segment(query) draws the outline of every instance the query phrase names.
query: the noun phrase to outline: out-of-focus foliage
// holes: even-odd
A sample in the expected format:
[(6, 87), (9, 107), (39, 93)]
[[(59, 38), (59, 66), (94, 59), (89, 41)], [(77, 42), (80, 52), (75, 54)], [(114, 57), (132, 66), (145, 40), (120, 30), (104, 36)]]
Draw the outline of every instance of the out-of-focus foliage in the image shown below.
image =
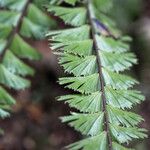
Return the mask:
[(122, 29), (125, 30), (129, 28), (129, 24), (133, 22), (141, 11), (143, 6), (142, 0), (124, 0), (126, 1), (122, 0), (113, 0), (115, 5), (113, 7), (113, 12), (111, 9), (111, 14), (116, 21), (118, 22), (118, 26)]
[[(21, 59), (36, 60), (40, 60), (41, 56), (36, 49), (30, 46), (23, 38), (24, 37), (26, 38), (43, 39), (45, 34), (50, 28), (55, 26), (55, 22), (49, 17), (35, 4), (39, 4), (37, 0), (33, 3), (29, 0), (0, 0), (0, 28), (0, 84), (1, 82), (0, 91), (0, 117), (3, 118), (9, 116), (8, 109), (9, 111), (11, 106), (16, 102), (9, 94), (4, 87), (16, 90), (22, 90), (30, 86), (30, 81), (25, 78), (25, 76), (33, 76), (34, 70), (29, 66)], [(42, 4), (42, 0), (40, 4)]]

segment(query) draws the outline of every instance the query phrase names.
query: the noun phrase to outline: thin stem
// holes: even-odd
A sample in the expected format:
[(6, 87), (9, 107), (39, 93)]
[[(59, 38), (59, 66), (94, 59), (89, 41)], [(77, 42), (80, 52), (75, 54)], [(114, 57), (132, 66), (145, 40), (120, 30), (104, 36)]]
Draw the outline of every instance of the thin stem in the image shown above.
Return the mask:
[(95, 51), (97, 58), (98, 70), (100, 81), (101, 90), (102, 94), (102, 98), (103, 106), (102, 105), (103, 109), (102, 107), (104, 114), (104, 120), (105, 130), (107, 134), (109, 147), (109, 150), (113, 150), (112, 145), (112, 141), (109, 129), (109, 121), (108, 117), (107, 108), (106, 109), (107, 105), (105, 91), (104, 87), (105, 85), (103, 77), (102, 70), (101, 60), (99, 54), (99, 50), (100, 50), (98, 46), (98, 44), (96, 38), (96, 31), (95, 26), (93, 20), (93, 12), (91, 8), (91, 4), (90, 0), (88, 0), (87, 7), (89, 20), (91, 28), (92, 36), (94, 43), (93, 48)]
[(26, 4), (25, 4), (21, 14), (15, 27), (12, 28), (12, 30), (9, 35), (8, 38), (7, 42), (5, 46), (1, 55), (1, 63), (3, 58), (4, 57), (7, 50), (11, 45), (12, 42), (16, 33), (20, 31), (21, 26), (23, 18), (26, 14), (28, 6), (32, 1), (33, 0), (26, 0)]

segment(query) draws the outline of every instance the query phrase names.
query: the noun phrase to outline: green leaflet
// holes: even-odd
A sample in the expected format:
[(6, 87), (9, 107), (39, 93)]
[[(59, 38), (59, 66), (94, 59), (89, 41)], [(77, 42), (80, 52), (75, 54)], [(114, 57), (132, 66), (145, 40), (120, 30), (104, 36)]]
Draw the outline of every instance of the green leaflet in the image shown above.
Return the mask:
[(100, 90), (100, 84), (99, 75), (97, 74), (93, 74), (85, 77), (72, 77), (60, 78), (59, 81), (60, 85), (64, 85), (65, 84), (67, 88), (72, 89), (75, 91), (78, 91), (82, 93), (88, 93), (86, 94), (92, 93), (98, 91), (99, 88)]
[(20, 31), (23, 36), (28, 37), (28, 38), (33, 37), (37, 39), (42, 39), (44, 38), (47, 31), (49, 30), (50, 26), (52, 27), (50, 28), (54, 28), (56, 26), (55, 22), (51, 19), (44, 13), (38, 8), (35, 5), (31, 4), (30, 4), (28, 8), (27, 15), (24, 19), (22, 24), (21, 31)]
[(6, 45), (6, 41), (2, 39), (0, 39), (0, 55), (2, 53)]
[(15, 36), (10, 47), (10, 50), (16, 55), (21, 58), (27, 58), (33, 60), (38, 60), (42, 57), (41, 56), (38, 52), (37, 54), (37, 51), (24, 41), (19, 35), (15, 35)]
[(99, 11), (106, 12), (110, 11), (110, 10), (113, 6), (113, 1), (111, 0), (94, 0), (93, 4)]
[(106, 132), (102, 132), (102, 133), (96, 136), (91, 137), (80, 141), (70, 145), (66, 147), (67, 149), (72, 150), (77, 150), (81, 149), (88, 150), (107, 150), (107, 141)]
[(4, 109), (0, 109), (0, 117), (3, 119), (10, 116), (10, 114), (6, 111)]
[(34, 23), (27, 18), (24, 18), (24, 19), (21, 29), (21, 35), (22, 35), (29, 38), (32, 37), (37, 37), (38, 39), (42, 39), (44, 35), (45, 31), (46, 30), (42, 27)]
[(92, 51), (93, 41), (89, 39), (90, 33), (90, 29), (88, 25), (83, 25), (85, 26), (78, 27), (74, 29), (61, 30), (55, 31), (50, 31), (47, 35), (47, 37), (50, 37), (50, 40), (54, 43), (51, 43), (51, 49), (57, 51), (57, 48), (60, 51), (65, 51), (69, 53), (72, 53), (76, 55), (82, 55), (80, 56), (91, 55), (92, 53)]
[[(61, 51), (62, 48), (64, 52), (65, 51), (69, 53), (73, 53), (73, 54), (77, 55), (77, 54), (82, 56), (84, 55), (88, 55), (92, 54), (92, 49), (93, 41), (89, 40), (84, 40), (82, 41), (70, 41), (64, 42), (66, 41), (59, 43), (60, 42), (56, 43), (52, 43), (51, 46), (52, 44), (52, 50), (59, 50)], [(82, 49), (84, 48), (85, 50)]]
[(122, 146), (115, 142), (112, 143), (113, 149), (114, 150), (135, 150), (133, 149), (127, 148)]
[[(130, 89), (139, 82), (131, 77), (120, 72), (130, 69), (132, 65), (137, 63), (136, 57), (133, 53), (129, 52), (129, 43), (132, 39), (127, 36), (121, 36), (121, 32), (116, 27), (116, 25), (107, 13), (113, 8), (113, 1), (105, 0), (94, 0), (96, 1), (89, 0), (85, 3), (78, 1), (78, 6), (87, 13), (86, 18), (83, 14), (83, 11), (78, 11), (79, 7), (76, 6), (74, 2), (64, 1), (69, 4), (67, 7), (57, 6), (61, 4), (59, 0), (54, 0), (51, 5), (47, 7), (49, 12), (62, 19), (64, 23), (74, 26), (64, 30), (52, 31), (46, 34), (50, 42), (50, 47), (58, 57), (59, 63), (70, 76), (64, 77), (59, 79), (59, 84), (63, 85), (67, 88), (74, 90), (77, 94), (71, 94), (58, 97), (58, 101), (63, 101), (71, 107), (76, 108), (78, 113), (72, 112), (70, 116), (61, 117), (62, 122), (66, 122), (72, 127), (83, 134), (88, 136), (88, 138), (82, 140), (74, 143), (66, 147), (67, 149), (72, 150), (132, 150), (121, 145), (123, 143), (127, 143), (133, 139), (146, 138), (146, 130), (137, 127), (140, 122), (143, 121), (143, 117), (124, 109), (130, 109), (136, 104), (140, 103), (144, 100), (144, 96), (141, 95), (141, 92)], [(78, 19), (74, 24), (74, 20)], [(83, 21), (81, 24), (81, 17)]]
[(13, 28), (7, 25), (1, 24), (0, 25), (0, 35), (1, 39), (6, 39), (10, 33), (12, 29)]
[(129, 45), (125, 43), (120, 40), (115, 40), (112, 38), (108, 37), (104, 37), (97, 35), (96, 34), (96, 38), (98, 45), (99, 49), (107, 52), (112, 52), (121, 53), (129, 50)]
[(8, 8), (14, 10), (21, 11), (23, 8), (26, 2), (26, 0), (0, 0), (0, 6)]
[(12, 106), (14, 103), (15, 105), (15, 100), (0, 86), (0, 117), (3, 118), (8, 117), (10, 115), (7, 111), (11, 105)]
[(106, 85), (110, 86), (108, 85), (110, 85), (115, 89), (127, 89), (133, 87), (133, 85), (138, 84), (138, 81), (129, 76), (116, 73), (109, 71), (105, 69), (101, 70), (103, 71), (103, 74)]
[(54, 21), (49, 17), (42, 11), (33, 4), (30, 4), (28, 8), (27, 18), (33, 22), (34, 23), (42, 27), (44, 27), (46, 28), (47, 31), (51, 25), (52, 28), (54, 24), (55, 27)]
[(79, 95), (81, 94), (75, 95), (76, 94), (72, 95), (65, 95), (58, 98), (59, 101), (64, 101), (69, 104), (70, 107), (74, 107), (82, 112), (96, 113), (97, 112), (102, 111), (102, 105), (101, 94), (100, 92), (97, 92), (93, 93), (89, 95), (90, 94), (86, 95)]
[(50, 2), (51, 1), (53, 0), (33, 0), (33, 2), (36, 6), (42, 10), (46, 9), (42, 6), (48, 5)]
[(100, 113), (86, 114), (82, 114), (72, 113), (72, 115), (70, 116), (63, 117), (61, 118), (62, 122), (69, 122), (69, 125), (75, 128), (76, 130), (81, 132), (82, 134), (94, 136), (103, 131), (103, 119), (104, 115), (101, 111)]
[(59, 62), (63, 68), (64, 68), (66, 72), (72, 73), (77, 76), (86, 75), (90, 75), (98, 71), (96, 71), (97, 66), (96, 57), (94, 55), (88, 56), (84, 58), (85, 57), (79, 57), (74, 55), (68, 54), (62, 53), (64, 54), (60, 54), (61, 58), (60, 58)]
[(17, 23), (20, 16), (20, 13), (19, 12), (11, 11), (13, 12), (2, 10), (0, 12), (0, 17), (1, 15), (0, 19), (0, 23), (6, 25), (16, 26)]
[(122, 55), (121, 55), (117, 53), (112, 53), (100, 51), (99, 53), (101, 60), (102, 65), (108, 69), (109, 70), (119, 72), (119, 71), (123, 71), (130, 68), (132, 65), (137, 63), (137, 60), (134, 54), (132, 53), (125, 53)]
[(0, 85), (0, 105), (10, 105), (15, 104), (15, 100), (3, 89)]
[(65, 7), (53, 6), (48, 6), (48, 9), (46, 9), (50, 12), (54, 12), (55, 15), (59, 17), (67, 24), (69, 24), (75, 26), (79, 26), (85, 24), (87, 12), (85, 8), (81, 7), (82, 8), (78, 7), (80, 8), (72, 8), (74, 9)]
[(146, 130), (141, 128), (133, 127), (129, 127), (127, 128), (111, 124), (110, 126), (110, 130), (112, 134), (117, 141), (121, 143), (125, 143), (125, 142), (127, 143), (133, 139), (137, 139), (142, 138), (142, 139), (148, 137), (144, 134), (146, 133), (141, 133), (146, 131)]
[(145, 99), (143, 95), (141, 95), (141, 92), (133, 90), (124, 90), (124, 89), (122, 90), (118, 89), (120, 90), (116, 90), (110, 87), (106, 87), (105, 90), (106, 95), (107, 103), (114, 107), (120, 108), (123, 109), (128, 108), (132, 108), (133, 105), (141, 103)]
[(16, 74), (24, 76), (29, 75), (33, 75), (34, 73), (33, 69), (25, 64), (25, 63), (18, 59), (11, 51), (7, 51), (4, 57), (3, 62), (2, 62), (5, 67), (11, 72)]
[(87, 25), (83, 25), (83, 26), (72, 29), (60, 30), (55, 31), (51, 31), (47, 33), (47, 37), (48, 37), (53, 41), (58, 42), (62, 42), (66, 41), (64, 42), (73, 41), (80, 41), (89, 39), (90, 35), (90, 27)]
[(30, 82), (29, 81), (18, 76), (14, 74), (9, 71), (2, 65), (0, 65), (0, 83), (1, 83), (11, 88), (13, 88), (17, 90), (22, 89), (24, 89), (30, 86)]
[(139, 122), (143, 121), (143, 118), (140, 116), (134, 113), (127, 111), (112, 107), (108, 105), (107, 108), (108, 116), (111, 124), (112, 123), (113, 125), (114, 121), (117, 125), (122, 125), (128, 127), (138, 125)]

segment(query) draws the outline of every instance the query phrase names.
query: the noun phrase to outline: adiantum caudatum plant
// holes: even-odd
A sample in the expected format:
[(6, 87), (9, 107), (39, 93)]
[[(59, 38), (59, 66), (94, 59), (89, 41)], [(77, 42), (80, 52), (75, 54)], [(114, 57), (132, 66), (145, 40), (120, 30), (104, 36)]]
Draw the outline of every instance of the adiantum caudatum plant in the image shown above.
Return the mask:
[[(113, 7), (113, 1), (111, 0), (53, 0), (47, 8), (48, 12), (62, 19), (67, 26), (67, 29), (54, 31), (50, 31), (47, 35), (50, 41), (50, 47), (59, 58), (60, 65), (64, 68), (65, 72), (74, 76), (70, 77), (64, 77), (59, 79), (59, 84), (75, 91), (75, 94), (60, 96), (57, 100), (67, 102), (70, 107), (76, 108), (78, 112), (71, 112), (70, 116), (61, 117), (62, 122), (67, 122), (72, 127), (83, 134), (86, 138), (70, 145), (65, 148), (72, 150), (131, 150), (128, 146), (129, 142), (135, 139), (146, 138), (146, 130), (138, 127), (139, 123), (144, 119), (140, 116), (128, 110), (145, 99), (140, 92), (131, 88), (139, 82), (128, 75), (123, 75), (123, 71), (128, 70), (132, 65), (137, 63), (137, 59), (133, 53), (129, 51), (129, 43), (132, 39), (128, 36), (122, 36), (120, 30), (118, 30), (113, 20), (109, 16), (110, 11)], [(65, 6), (61, 4), (67, 4)]]

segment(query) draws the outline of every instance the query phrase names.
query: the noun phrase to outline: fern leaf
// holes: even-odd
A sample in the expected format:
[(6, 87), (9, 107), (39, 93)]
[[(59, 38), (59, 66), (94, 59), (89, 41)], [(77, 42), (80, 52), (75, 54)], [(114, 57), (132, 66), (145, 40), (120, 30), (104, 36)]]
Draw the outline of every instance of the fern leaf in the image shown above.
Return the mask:
[[(113, 6), (113, 1), (105, 0), (88, 0), (84, 3), (80, 1), (73, 1), (74, 2), (64, 1), (69, 4), (68, 7), (58, 6), (63, 1), (56, 0), (51, 2), (56, 5), (51, 5), (47, 7), (49, 12), (62, 19), (65, 24), (74, 26), (70, 28), (56, 31), (50, 31), (47, 35), (50, 41), (50, 47), (59, 58), (59, 64), (63, 67), (65, 72), (66, 72), (72, 75), (68, 77), (63, 77), (59, 79), (59, 84), (64, 86), (77, 92), (76, 94), (62, 96), (58, 97), (58, 101), (63, 101), (69, 104), (70, 107), (76, 108), (78, 113), (72, 112), (69, 116), (61, 117), (62, 121), (67, 123), (76, 130), (89, 137), (66, 147), (67, 149), (72, 150), (132, 150), (121, 145), (136, 139), (148, 137), (145, 135), (146, 130), (138, 127), (139, 123), (144, 120), (142, 117), (132, 112), (125, 110), (126, 109), (131, 109), (134, 105), (142, 102), (144, 98), (139, 91), (130, 89), (139, 82), (132, 77), (119, 73), (129, 69), (138, 62), (134, 54), (130, 52), (129, 43), (132, 39), (127, 36), (122, 36), (120, 30), (117, 29), (115, 24), (107, 13), (110, 11)], [(78, 6), (75, 5), (75, 2), (78, 2)]]

